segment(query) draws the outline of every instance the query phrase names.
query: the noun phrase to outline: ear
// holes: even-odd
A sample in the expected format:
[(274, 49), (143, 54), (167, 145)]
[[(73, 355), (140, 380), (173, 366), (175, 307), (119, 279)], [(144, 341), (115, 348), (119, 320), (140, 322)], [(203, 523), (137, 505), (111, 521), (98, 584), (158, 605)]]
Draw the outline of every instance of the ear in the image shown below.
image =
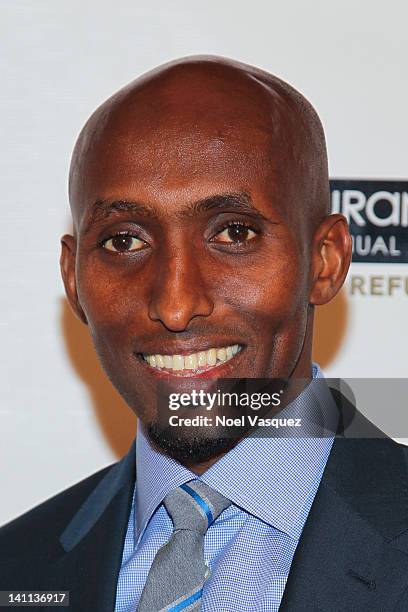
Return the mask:
[(61, 245), (60, 268), (67, 298), (72, 309), (76, 315), (83, 323), (87, 324), (87, 320), (79, 301), (77, 292), (76, 283), (75, 262), (76, 264), (76, 240), (73, 236), (66, 234), (61, 239)]
[(312, 278), (310, 298), (309, 302), (313, 305), (320, 305), (325, 304), (335, 297), (343, 284), (351, 262), (352, 244), (346, 218), (340, 214), (333, 214), (326, 217), (320, 225), (315, 233), (313, 241), (312, 265), (311, 270)]

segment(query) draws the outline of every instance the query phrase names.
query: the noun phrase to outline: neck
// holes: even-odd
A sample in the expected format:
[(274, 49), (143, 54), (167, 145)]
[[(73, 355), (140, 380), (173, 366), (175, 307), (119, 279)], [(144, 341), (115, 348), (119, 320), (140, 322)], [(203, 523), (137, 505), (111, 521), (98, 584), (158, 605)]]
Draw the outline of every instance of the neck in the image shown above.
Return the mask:
[(201, 476), (205, 472), (231, 450), (241, 440), (237, 440), (233, 446), (229, 450), (222, 453), (204, 462), (200, 463), (185, 464), (185, 468), (186, 467), (193, 472), (198, 476)]

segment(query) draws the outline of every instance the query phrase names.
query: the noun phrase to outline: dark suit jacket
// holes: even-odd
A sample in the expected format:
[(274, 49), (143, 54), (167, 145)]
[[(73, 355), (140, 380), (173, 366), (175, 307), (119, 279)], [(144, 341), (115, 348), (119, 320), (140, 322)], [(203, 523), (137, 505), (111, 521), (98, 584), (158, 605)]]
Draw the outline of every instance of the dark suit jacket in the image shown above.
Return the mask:
[[(339, 430), (314, 502), (296, 551), (280, 609), (289, 612), (408, 611), (408, 532), (407, 449), (381, 434), (346, 402), (342, 402)], [(135, 481), (134, 444), (128, 454), (119, 462), (98, 472), (42, 504), (0, 529), (0, 590), (70, 590), (70, 609), (79, 612), (114, 612), (116, 587)], [(346, 422), (352, 422), (351, 435), (380, 436), (372, 438), (348, 438), (344, 432)]]

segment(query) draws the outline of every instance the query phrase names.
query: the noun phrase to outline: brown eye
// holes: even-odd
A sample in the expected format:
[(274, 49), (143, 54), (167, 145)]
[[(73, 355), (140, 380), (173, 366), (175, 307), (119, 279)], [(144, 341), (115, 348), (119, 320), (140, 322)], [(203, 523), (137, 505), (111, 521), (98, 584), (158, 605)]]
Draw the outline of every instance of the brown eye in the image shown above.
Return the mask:
[(214, 238), (214, 242), (233, 243), (237, 244), (241, 243), (246, 242), (254, 238), (256, 234), (252, 229), (242, 224), (235, 223), (231, 224), (221, 232), (217, 234)]
[(110, 251), (123, 253), (127, 252), (131, 252), (143, 249), (145, 247), (146, 243), (142, 240), (132, 235), (128, 234), (118, 234), (103, 242), (103, 247)]

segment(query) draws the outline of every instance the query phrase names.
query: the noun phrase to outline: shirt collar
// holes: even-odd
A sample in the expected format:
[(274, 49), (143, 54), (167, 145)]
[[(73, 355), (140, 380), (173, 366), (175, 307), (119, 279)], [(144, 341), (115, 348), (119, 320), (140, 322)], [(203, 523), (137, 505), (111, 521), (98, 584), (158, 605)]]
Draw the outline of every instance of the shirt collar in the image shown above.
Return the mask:
[[(232, 503), (258, 518), (297, 539), (303, 527), (305, 518), (302, 510), (310, 496), (316, 492), (333, 443), (334, 435), (326, 433), (324, 437), (305, 434), (293, 437), (275, 435), (276, 429), (271, 436), (245, 438), (208, 469), (200, 478), (204, 482), (229, 499)], [(136, 493), (136, 521), (135, 538), (139, 542), (154, 511), (171, 490), (197, 477), (194, 473), (173, 459), (155, 450), (145, 437), (142, 427), (138, 427), (136, 449), (137, 482)], [(286, 410), (290, 409), (290, 416), (302, 415), (316, 405), (335, 406), (332, 397), (325, 383), (307, 387), (290, 406), (276, 416), (281, 417)], [(323, 379), (323, 375), (318, 365), (313, 363), (313, 379)], [(329, 431), (334, 431), (332, 422)]]

